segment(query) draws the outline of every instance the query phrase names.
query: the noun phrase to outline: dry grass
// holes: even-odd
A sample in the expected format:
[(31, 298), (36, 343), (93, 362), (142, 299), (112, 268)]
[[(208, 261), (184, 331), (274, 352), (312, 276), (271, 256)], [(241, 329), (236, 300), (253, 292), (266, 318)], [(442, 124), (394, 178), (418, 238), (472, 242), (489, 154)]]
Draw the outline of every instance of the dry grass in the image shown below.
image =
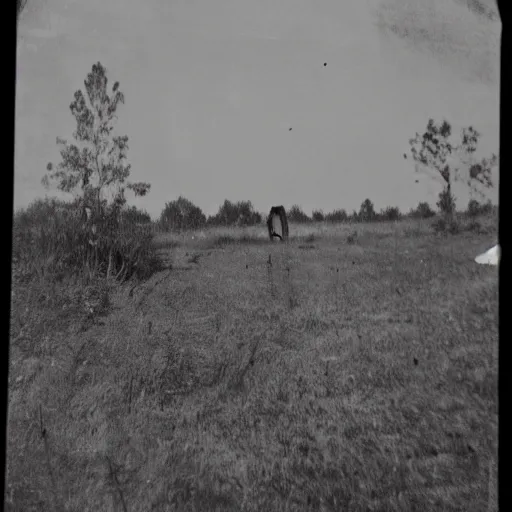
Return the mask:
[(13, 301), (8, 438), (7, 510), (153, 511), (394, 510), (496, 510), (498, 297), (496, 269), (474, 264), (473, 257), (489, 247), (496, 232), (492, 222), (482, 222), (482, 230), (447, 236), (433, 235), (428, 220), (384, 224), (289, 226), (292, 238), (288, 244), (266, 242), (265, 227), (205, 231), (181, 237), (162, 235), (156, 241), (172, 266), (138, 287), (110, 289), (108, 309), (98, 316), (84, 317), (70, 307), (73, 287), (63, 283), (15, 286)]

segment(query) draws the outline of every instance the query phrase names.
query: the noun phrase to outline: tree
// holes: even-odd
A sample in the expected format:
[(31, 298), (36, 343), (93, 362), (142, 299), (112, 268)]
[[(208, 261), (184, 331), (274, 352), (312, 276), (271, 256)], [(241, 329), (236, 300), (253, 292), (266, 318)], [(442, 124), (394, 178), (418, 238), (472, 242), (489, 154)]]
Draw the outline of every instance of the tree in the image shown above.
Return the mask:
[(382, 209), (379, 215), (379, 219), (386, 221), (395, 221), (400, 219), (401, 215), (399, 208), (395, 206), (396, 207), (394, 207), (389, 206), (384, 209)]
[(262, 219), (259, 213), (255, 211), (251, 201), (239, 201), (234, 203), (226, 199), (219, 209), (216, 215), (209, 217), (208, 223), (212, 225), (223, 225), (228, 226), (232, 225), (243, 226), (258, 224), (262, 222)]
[(324, 214), (322, 210), (313, 210), (312, 213), (312, 217), (313, 221), (317, 222), (321, 222), (325, 220), (325, 218)]
[(456, 197), (452, 194), (448, 188), (444, 188), (438, 195), (438, 200), (435, 205), (439, 208), (440, 212), (448, 216), (452, 215), (455, 210), (456, 202)]
[(363, 222), (369, 222), (375, 220), (376, 216), (376, 212), (375, 211), (374, 206), (371, 200), (367, 198), (362, 203), (359, 210), (358, 219)]
[(121, 217), (122, 221), (129, 225), (142, 224), (151, 224), (151, 218), (149, 214), (145, 211), (141, 210), (134, 206), (130, 206), (132, 207), (127, 208), (122, 211)]
[(414, 218), (422, 218), (424, 219), (432, 217), (435, 215), (435, 212), (427, 202), (420, 202), (416, 208), (417, 209), (411, 209), (409, 216), (413, 217)]
[(246, 226), (253, 225), (261, 223), (261, 218), (259, 213), (255, 211), (251, 202), (252, 201), (240, 201), (236, 203), (235, 208), (238, 214), (238, 218), (236, 224), (240, 226)]
[(206, 223), (206, 217), (200, 208), (187, 199), (182, 196), (180, 196), (177, 200), (166, 203), (160, 217), (160, 224), (164, 229), (181, 231), (182, 230), (202, 228)]
[(466, 212), (469, 217), (476, 217), (482, 215), (488, 214), (492, 211), (493, 207), (491, 202), (489, 201), (483, 204), (472, 198), (468, 203)]
[(348, 220), (348, 216), (346, 210), (342, 209), (338, 209), (325, 215), (325, 220), (326, 220), (330, 222), (344, 222)]
[(416, 133), (415, 137), (409, 140), (411, 154), (415, 163), (415, 171), (426, 170), (433, 174), (434, 179), (440, 179), (443, 186), (442, 196), (438, 204), (442, 205), (443, 211), (447, 216), (451, 217), (455, 207), (455, 198), (452, 193), (452, 185), (455, 180), (461, 179), (460, 163), (469, 169), (468, 178), (466, 182), (472, 193), (482, 193), (481, 187), (486, 188), (492, 187), (491, 170), (497, 163), (497, 156), (493, 154), (490, 158), (485, 158), (480, 161), (475, 161), (474, 155), (476, 151), (480, 135), (473, 127), (463, 128), (461, 132), (461, 140), (456, 146), (450, 140), (452, 130), (450, 124), (444, 119), (442, 123), (436, 124), (433, 119), (429, 119), (426, 129), (423, 135)]
[(151, 189), (148, 183), (131, 183), (127, 181), (132, 166), (126, 163), (128, 146), (128, 136), (113, 136), (114, 125), (118, 106), (125, 101), (124, 95), (119, 89), (119, 81), (113, 84), (111, 95), (107, 91), (108, 82), (105, 69), (99, 62), (94, 64), (84, 83), (85, 87), (85, 94), (80, 90), (75, 92), (73, 101), (70, 105), (71, 112), (76, 121), (76, 129), (73, 134), (76, 144), (69, 143), (64, 139), (57, 137), (57, 143), (60, 147), (61, 162), (55, 167), (51, 162), (47, 166), (47, 173), (42, 181), (44, 186), (48, 188), (52, 182), (56, 184), (58, 189), (64, 192), (78, 195), (81, 199), (82, 204), (92, 209), (98, 217), (105, 218), (108, 211), (110, 220), (118, 220), (120, 210), (126, 204), (125, 193), (126, 188), (132, 190), (136, 196), (143, 196)]
[(469, 169), (468, 185), (470, 189), (470, 193), (476, 193), (481, 198), (485, 198), (485, 190), (490, 188), (493, 186), (492, 177), (492, 169), (498, 164), (498, 156), (494, 154), (489, 158), (484, 158), (479, 162), (470, 164)]
[(311, 219), (303, 212), (302, 208), (298, 205), (293, 205), (290, 209), (288, 213), (288, 220), (292, 222), (301, 223), (306, 223), (311, 221)]

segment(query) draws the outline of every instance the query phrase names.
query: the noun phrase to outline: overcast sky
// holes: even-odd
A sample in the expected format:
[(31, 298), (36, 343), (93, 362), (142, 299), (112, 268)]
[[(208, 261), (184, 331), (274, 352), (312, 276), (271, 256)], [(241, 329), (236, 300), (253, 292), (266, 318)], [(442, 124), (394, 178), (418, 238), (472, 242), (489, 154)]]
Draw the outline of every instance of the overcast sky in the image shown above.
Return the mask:
[[(465, 0), (166, 0), (29, 0), (19, 22), (16, 108), (15, 207), (23, 206), (46, 193), (40, 183), (48, 161), (59, 162), (56, 136), (70, 137), (76, 125), (68, 107), (95, 61), (105, 65), (110, 83), (119, 80), (127, 101), (118, 111), (117, 133), (129, 135), (131, 180), (151, 182), (152, 188), (148, 197), (129, 201), (157, 217), (165, 203), (183, 194), (211, 215), (224, 200), (251, 200), (258, 211), (268, 211), (272, 205), (301, 205), (308, 214), (314, 207), (329, 211), (335, 208), (357, 209), (368, 196), (378, 208), (395, 204), (405, 211), (424, 199), (434, 205), (441, 186), (421, 174), (417, 183), (412, 160), (402, 158), (411, 137), (425, 129), (429, 116), (440, 121), (444, 116), (456, 129), (470, 124), (482, 133), (481, 156), (499, 151), (499, 45), (502, 22), (471, 12)], [(467, 202), (464, 191), (456, 188), (457, 195)], [(493, 9), (493, 0), (481, 0)]]

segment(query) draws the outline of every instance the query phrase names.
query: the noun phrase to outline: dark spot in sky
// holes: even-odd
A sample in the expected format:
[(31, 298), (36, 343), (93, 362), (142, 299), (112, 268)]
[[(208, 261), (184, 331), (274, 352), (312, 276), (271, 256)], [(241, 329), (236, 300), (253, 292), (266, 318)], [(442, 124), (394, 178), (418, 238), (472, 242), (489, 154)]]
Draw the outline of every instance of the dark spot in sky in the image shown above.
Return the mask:
[(404, 159), (407, 159), (407, 155), (404, 153), (403, 155)]
[(419, 180), (415, 180), (415, 183), (419, 183)]
[(324, 62), (324, 67), (328, 65), (326, 64), (328, 63)]
[(292, 131), (292, 127), (291, 128), (290, 126), (289, 131)]

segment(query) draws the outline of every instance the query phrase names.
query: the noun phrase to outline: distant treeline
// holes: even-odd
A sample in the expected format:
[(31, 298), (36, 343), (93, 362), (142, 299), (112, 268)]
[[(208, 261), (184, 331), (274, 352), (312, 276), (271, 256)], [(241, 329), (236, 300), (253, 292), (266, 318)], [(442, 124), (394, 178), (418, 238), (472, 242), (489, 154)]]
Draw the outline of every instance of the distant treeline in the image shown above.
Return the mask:
[[(226, 199), (215, 215), (206, 216), (200, 208), (181, 195), (178, 199), (166, 203), (158, 220), (154, 223), (160, 230), (178, 232), (206, 228), (212, 226), (250, 226), (266, 222), (267, 214), (255, 211), (251, 201), (243, 201), (233, 202)], [(405, 218), (427, 219), (443, 212), (442, 204), (438, 204), (438, 211), (434, 210), (428, 202), (421, 202), (407, 213), (402, 213), (397, 206), (389, 206), (377, 212), (371, 199), (364, 199), (358, 211), (354, 210), (350, 213), (343, 209), (336, 209), (328, 213), (318, 210), (313, 210), (311, 215), (307, 215), (298, 204), (287, 209), (287, 216), (289, 221), (295, 224), (317, 222), (346, 223), (395, 221)], [(20, 210), (17, 215), (25, 216), (32, 214), (36, 211), (41, 215), (48, 216), (50, 210), (54, 212), (58, 204), (61, 209), (73, 208), (74, 204), (54, 199), (38, 199), (25, 210)], [(123, 208), (120, 215), (120, 225), (145, 225), (153, 223), (149, 213), (133, 206)], [(462, 213), (470, 217), (488, 214), (494, 211), (497, 207), (490, 202), (482, 203), (472, 198)]]
[[(216, 214), (207, 217), (198, 206), (194, 205), (190, 200), (180, 196), (179, 198), (166, 204), (157, 222), (159, 228), (165, 231), (179, 231), (205, 228), (211, 226), (248, 226), (260, 224), (266, 221), (267, 214), (257, 212), (250, 201), (243, 201), (233, 202), (226, 199)], [(359, 210), (349, 213), (344, 209), (337, 209), (325, 214), (322, 210), (313, 210), (311, 215), (307, 215), (299, 205), (293, 205), (287, 211), (288, 220), (293, 223), (325, 222), (340, 223), (395, 221), (404, 218), (419, 218), (426, 219), (436, 215), (436, 211), (426, 202), (421, 202), (407, 213), (402, 213), (397, 206), (389, 206), (377, 212), (371, 199), (365, 199), (362, 203)], [(492, 212), (495, 207), (491, 202), (481, 203), (476, 200), (470, 200), (464, 213), (472, 217)], [(440, 214), (443, 210), (442, 204), (437, 204)], [(146, 214), (145, 221), (150, 223), (149, 216)], [(131, 215), (135, 215), (134, 211)]]

